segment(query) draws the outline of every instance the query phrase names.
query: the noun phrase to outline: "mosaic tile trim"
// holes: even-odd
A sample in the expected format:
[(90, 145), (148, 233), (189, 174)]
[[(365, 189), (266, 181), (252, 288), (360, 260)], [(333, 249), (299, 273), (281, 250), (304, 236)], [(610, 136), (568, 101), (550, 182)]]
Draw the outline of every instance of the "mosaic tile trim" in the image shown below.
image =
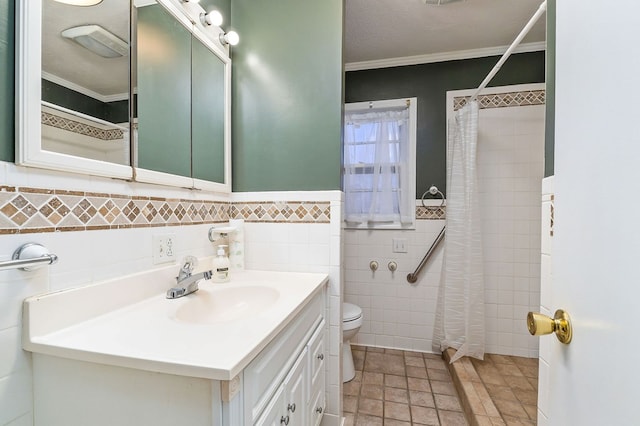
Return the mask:
[(550, 228), (549, 232), (551, 237), (555, 236), (554, 235), (554, 214), (555, 216), (554, 209), (554, 194), (551, 194), (550, 213)]
[(439, 206), (416, 206), (416, 220), (440, 220), (446, 218), (446, 206), (441, 207)]
[(113, 140), (120, 140), (124, 138), (123, 130), (119, 129), (104, 129), (52, 114), (45, 112), (41, 112), (41, 120), (42, 124), (78, 134), (108, 141)]
[(35, 233), (46, 232), (98, 230), (164, 226), (208, 224), (227, 222), (231, 218), (242, 218), (249, 222), (326, 223), (330, 221), (330, 202), (300, 202), (296, 201), (235, 203), (163, 198), (22, 187), (0, 186), (0, 234)]
[(233, 203), (230, 207), (230, 218), (241, 218), (248, 222), (275, 222), (298, 223), (330, 223), (330, 202), (311, 202), (287, 201), (285, 202), (253, 202)]
[[(47, 232), (96, 230), (223, 223), (231, 218), (260, 223), (330, 223), (330, 203), (321, 201), (243, 202), (234, 203), (138, 196), (10, 186), (0, 186), (0, 234), (36, 233)], [(432, 206), (416, 206), (416, 220), (438, 220), (445, 219), (446, 207)]]
[[(479, 108), (483, 109), (536, 105), (545, 105), (546, 90), (532, 90), (530, 91), (524, 91), (504, 93), (483, 95), (478, 96)], [(467, 96), (463, 97), (454, 97), (454, 112), (466, 105), (471, 96)]]

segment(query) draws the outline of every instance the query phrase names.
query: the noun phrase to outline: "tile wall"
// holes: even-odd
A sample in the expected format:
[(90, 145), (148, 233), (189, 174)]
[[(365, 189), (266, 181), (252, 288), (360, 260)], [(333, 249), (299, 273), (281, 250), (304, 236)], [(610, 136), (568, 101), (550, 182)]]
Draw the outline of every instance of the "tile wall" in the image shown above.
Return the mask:
[[(408, 283), (406, 278), (416, 267), (444, 225), (443, 215), (432, 215), (416, 221), (416, 230), (382, 230), (378, 231), (344, 230), (345, 246), (345, 301), (359, 305), (363, 311), (363, 324), (353, 342), (363, 345), (431, 352), (433, 330), (442, 258), (442, 245), (437, 249), (415, 284)], [(408, 249), (407, 253), (394, 253), (392, 247), (393, 239), (406, 239)], [(396, 261), (398, 269), (393, 273), (387, 268), (390, 261)], [(377, 261), (380, 267), (374, 273), (369, 266), (370, 261)], [(440, 201), (430, 202), (434, 206), (439, 205)]]
[[(23, 299), (36, 294), (83, 285), (152, 268), (152, 236), (161, 233), (176, 234), (177, 260), (186, 255), (209, 256), (215, 254), (206, 234), (211, 225), (228, 220), (220, 211), (220, 207), (246, 219), (245, 240), (246, 268), (323, 272), (331, 274), (331, 317), (328, 323), (331, 357), (327, 374), (329, 414), (336, 414), (340, 411), (341, 393), (339, 354), (341, 349), (340, 319), (340, 241), (341, 195), (340, 191), (235, 194), (228, 196), (106, 179), (17, 167), (11, 163), (0, 162), (0, 181), (3, 185), (0, 216), (0, 260), (8, 260), (16, 248), (26, 242), (40, 242), (59, 256), (59, 263), (30, 273), (17, 270), (0, 271), (0, 425), (24, 425), (32, 423), (31, 363), (29, 354), (21, 349), (21, 312)], [(124, 200), (139, 208), (127, 210), (118, 208), (118, 213), (111, 217), (102, 207), (110, 201), (119, 206)], [(46, 206), (55, 198), (68, 208), (60, 221)], [(291, 238), (298, 250), (285, 251), (286, 238)], [(66, 228), (64, 221), (79, 222)], [(164, 203), (171, 211), (160, 213)], [(206, 213), (202, 206), (217, 207)], [(29, 188), (28, 192), (21, 193), (19, 188)], [(200, 211), (206, 218), (198, 217)], [(22, 211), (27, 220), (16, 209)]]
[[(544, 136), (544, 84), (492, 88), (490, 93), (482, 96), (479, 124), (478, 175), (481, 190), (486, 282), (486, 352), (498, 354), (537, 357), (539, 343), (527, 333), (525, 319), (528, 311), (538, 309), (540, 294), (540, 185), (543, 176)], [(419, 214), (415, 230), (397, 231), (373, 231), (345, 230), (345, 301), (357, 304), (363, 308), (364, 323), (354, 341), (363, 345), (409, 350), (432, 351), (432, 339), (442, 258), (442, 246), (437, 250), (417, 283), (410, 285), (405, 276), (417, 266), (444, 224), (444, 220), (434, 217), (430, 220), (421, 220)], [(462, 105), (469, 91), (450, 92), (449, 113)], [(409, 243), (408, 253), (392, 253), (392, 238), (405, 238)], [(397, 262), (398, 270), (392, 274), (386, 267), (391, 259)], [(374, 274), (369, 268), (370, 260), (377, 260), (381, 267)]]
[(483, 233), (485, 285), (486, 352), (496, 354), (538, 357), (538, 340), (528, 333), (525, 322), (527, 313), (538, 308), (540, 301), (540, 204), (541, 181), (544, 176), (544, 105), (529, 105), (516, 107), (481, 109), (479, 120), (478, 159), (478, 176)]

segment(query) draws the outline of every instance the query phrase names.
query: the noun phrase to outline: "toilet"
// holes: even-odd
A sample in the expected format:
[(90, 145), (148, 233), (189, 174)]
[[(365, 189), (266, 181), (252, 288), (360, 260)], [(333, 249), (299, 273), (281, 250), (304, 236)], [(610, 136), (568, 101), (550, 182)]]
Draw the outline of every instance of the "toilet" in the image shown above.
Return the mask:
[(358, 332), (362, 324), (363, 319), (362, 314), (362, 310), (359, 306), (349, 303), (343, 303), (343, 313), (342, 317), (343, 335), (343, 382), (347, 382), (351, 380), (355, 377), (355, 371), (350, 341)]

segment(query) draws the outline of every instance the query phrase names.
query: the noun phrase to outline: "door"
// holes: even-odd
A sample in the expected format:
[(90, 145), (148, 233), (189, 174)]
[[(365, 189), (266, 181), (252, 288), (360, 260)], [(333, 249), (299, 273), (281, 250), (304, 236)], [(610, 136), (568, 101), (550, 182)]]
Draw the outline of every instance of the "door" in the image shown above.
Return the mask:
[(573, 341), (565, 346), (551, 336), (541, 336), (541, 358), (548, 357), (548, 366), (541, 361), (540, 394), (545, 416), (539, 415), (539, 425), (640, 425), (640, 413), (638, 409), (640, 370), (640, 235), (640, 61), (638, 52), (640, 4), (637, 0), (601, 1), (563, 0), (557, 2), (554, 219), (551, 292), (541, 295), (549, 298), (552, 309), (562, 308), (570, 314), (573, 325)]

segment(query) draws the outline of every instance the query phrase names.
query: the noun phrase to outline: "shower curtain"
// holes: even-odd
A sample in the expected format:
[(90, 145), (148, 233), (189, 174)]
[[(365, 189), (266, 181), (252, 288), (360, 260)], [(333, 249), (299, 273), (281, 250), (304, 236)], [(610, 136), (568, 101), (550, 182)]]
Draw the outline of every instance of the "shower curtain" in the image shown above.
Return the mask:
[(434, 344), (441, 350), (451, 347), (458, 350), (451, 362), (465, 355), (483, 359), (485, 341), (484, 284), (483, 261), (476, 166), (477, 141), (478, 137), (478, 103), (474, 101), (459, 109), (455, 117), (450, 120), (447, 151), (447, 190), (446, 233), (443, 262), (436, 315), (436, 328), (434, 332)]

